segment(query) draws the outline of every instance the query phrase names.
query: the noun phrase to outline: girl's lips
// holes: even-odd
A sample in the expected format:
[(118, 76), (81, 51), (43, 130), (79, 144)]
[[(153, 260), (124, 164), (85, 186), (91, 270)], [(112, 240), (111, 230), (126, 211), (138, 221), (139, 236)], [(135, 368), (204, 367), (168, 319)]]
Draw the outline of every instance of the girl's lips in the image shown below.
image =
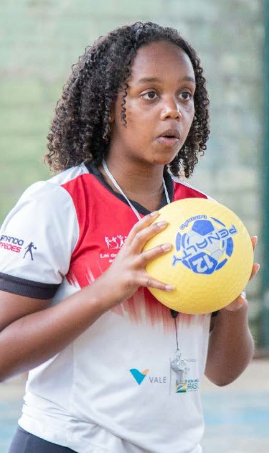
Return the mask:
[(179, 143), (179, 138), (175, 137), (159, 136), (157, 139), (157, 141), (163, 145), (168, 146), (173, 146)]

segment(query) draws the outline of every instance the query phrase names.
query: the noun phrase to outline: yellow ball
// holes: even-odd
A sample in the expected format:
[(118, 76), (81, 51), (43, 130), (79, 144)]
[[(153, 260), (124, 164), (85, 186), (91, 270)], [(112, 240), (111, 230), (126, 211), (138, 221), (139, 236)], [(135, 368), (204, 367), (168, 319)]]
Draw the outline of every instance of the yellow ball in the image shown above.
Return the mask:
[(148, 241), (143, 250), (147, 250), (164, 243), (172, 243), (172, 250), (152, 261), (146, 267), (148, 274), (158, 280), (174, 286), (175, 290), (169, 292), (148, 288), (158, 300), (171, 309), (189, 314), (200, 314), (213, 312), (226, 306), (238, 297), (247, 284), (251, 274), (253, 263), (253, 249), (250, 237), (247, 230), (241, 220), (228, 208), (214, 201), (200, 198), (188, 198), (171, 203), (160, 210), (160, 215), (156, 221), (166, 220), (168, 224), (167, 228)]

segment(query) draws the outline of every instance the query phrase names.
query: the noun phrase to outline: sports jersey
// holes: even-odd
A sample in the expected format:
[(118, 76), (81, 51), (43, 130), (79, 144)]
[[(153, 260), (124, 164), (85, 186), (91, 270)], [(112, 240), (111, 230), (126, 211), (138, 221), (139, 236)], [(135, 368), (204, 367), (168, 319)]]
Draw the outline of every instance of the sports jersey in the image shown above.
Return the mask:
[[(174, 319), (169, 309), (156, 300), (146, 288), (140, 288), (132, 297), (108, 311), (67, 347), (47, 361), (29, 372), (22, 416), (19, 421), (20, 426), (27, 431), (50, 442), (67, 447), (81, 453), (201, 453), (202, 449), (199, 443), (203, 435), (204, 425), (199, 390), (200, 381), (204, 373), (208, 342), (210, 315), (192, 315), (180, 314)], [(58, 304), (81, 288), (89, 285), (107, 269), (116, 256), (137, 219), (124, 197), (111, 189), (94, 166), (82, 164), (65, 171), (44, 182), (38, 182), (27, 189), (3, 223), (0, 234), (0, 289), (20, 295), (42, 299), (52, 299), (52, 304)], [(180, 181), (173, 181), (169, 174), (165, 173), (166, 186), (171, 200), (195, 197), (208, 198), (205, 194)], [(179, 345), (182, 367), (177, 375), (171, 368), (171, 359), (176, 349), (176, 339)], [(139, 213), (144, 215), (149, 212), (138, 203), (131, 201)], [(164, 195), (160, 207), (167, 203)]]

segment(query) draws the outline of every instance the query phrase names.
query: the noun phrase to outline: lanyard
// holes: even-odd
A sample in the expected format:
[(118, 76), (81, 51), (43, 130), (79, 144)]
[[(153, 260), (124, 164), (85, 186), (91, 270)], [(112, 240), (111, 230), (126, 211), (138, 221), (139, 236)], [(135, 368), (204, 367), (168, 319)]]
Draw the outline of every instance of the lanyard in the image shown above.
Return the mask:
[[(131, 208), (138, 219), (139, 221), (142, 217), (141, 216), (125, 194), (113, 176), (109, 170), (105, 161), (104, 159), (102, 162), (103, 169), (110, 180), (120, 193), (125, 199), (128, 203), (130, 207)], [(163, 180), (163, 186), (166, 198), (167, 204), (168, 204), (171, 202), (169, 196), (165, 182), (164, 177)]]

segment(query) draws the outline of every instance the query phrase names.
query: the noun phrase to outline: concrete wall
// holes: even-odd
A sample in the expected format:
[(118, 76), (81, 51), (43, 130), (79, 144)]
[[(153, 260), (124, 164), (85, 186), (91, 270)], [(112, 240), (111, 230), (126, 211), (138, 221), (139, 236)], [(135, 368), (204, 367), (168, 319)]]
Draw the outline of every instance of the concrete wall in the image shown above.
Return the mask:
[[(211, 134), (207, 152), (199, 165), (191, 182), (235, 211), (245, 223), (251, 234), (259, 234), (261, 223), (261, 191), (260, 176), (262, 149), (262, 103), (263, 99), (262, 72), (263, 13), (261, 0), (138, 0), (134, 1), (118, 0), (19, 0), (2, 0), (0, 6), (0, 198), (0, 222), (17, 199), (22, 190), (37, 179), (48, 177), (49, 173), (42, 163), (42, 157), (46, 148), (46, 137), (55, 104), (61, 93), (61, 88), (70, 72), (70, 68), (87, 45), (99, 36), (120, 25), (140, 20), (149, 20), (176, 27), (189, 40), (199, 53), (206, 73), (211, 100)], [(250, 295), (253, 301), (259, 297), (259, 279), (250, 284)], [(259, 305), (251, 302), (251, 317), (256, 317)]]

